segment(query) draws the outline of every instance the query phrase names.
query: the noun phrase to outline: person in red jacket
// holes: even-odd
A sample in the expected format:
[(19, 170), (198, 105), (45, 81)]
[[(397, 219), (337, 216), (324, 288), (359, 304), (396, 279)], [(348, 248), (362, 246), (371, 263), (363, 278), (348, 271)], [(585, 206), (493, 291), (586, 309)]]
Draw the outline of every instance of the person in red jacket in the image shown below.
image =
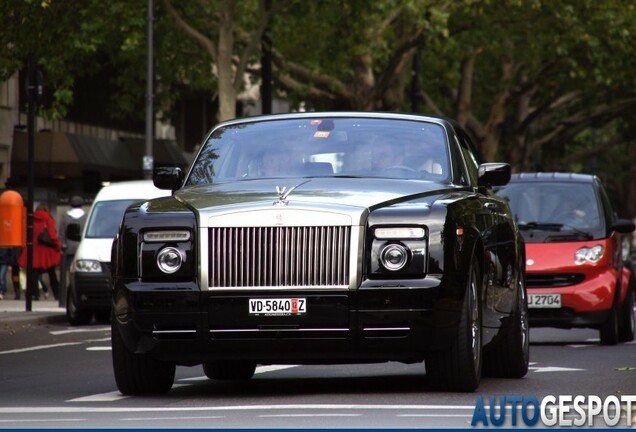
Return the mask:
[[(47, 287), (43, 283), (42, 277), (44, 273), (48, 273), (54, 297), (58, 299), (59, 283), (56, 272), (56, 267), (60, 264), (61, 258), (61, 243), (55, 227), (55, 221), (48, 211), (48, 207), (43, 203), (39, 203), (33, 214), (33, 268), (38, 272), (38, 279), (43, 285), (43, 290), (48, 298)], [(50, 237), (56, 245), (55, 247), (43, 244), (38, 240), (41, 233), (45, 228), (48, 232)], [(27, 262), (27, 252), (25, 247), (18, 261), (21, 267), (26, 268)], [(40, 298), (37, 291), (34, 296), (36, 300)]]

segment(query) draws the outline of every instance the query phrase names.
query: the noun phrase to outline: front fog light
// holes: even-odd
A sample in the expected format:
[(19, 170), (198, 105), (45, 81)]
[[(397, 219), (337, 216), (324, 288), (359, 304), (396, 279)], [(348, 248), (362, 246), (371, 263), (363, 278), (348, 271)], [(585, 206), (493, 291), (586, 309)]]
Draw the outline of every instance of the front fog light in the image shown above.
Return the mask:
[(382, 265), (388, 270), (393, 271), (397, 271), (403, 268), (406, 264), (408, 260), (408, 250), (404, 246), (397, 244), (389, 244), (383, 248), (380, 254), (380, 261)]
[(157, 265), (162, 272), (169, 274), (174, 273), (180, 269), (183, 263), (183, 257), (181, 252), (177, 248), (171, 247), (166, 247), (159, 252), (157, 256)]

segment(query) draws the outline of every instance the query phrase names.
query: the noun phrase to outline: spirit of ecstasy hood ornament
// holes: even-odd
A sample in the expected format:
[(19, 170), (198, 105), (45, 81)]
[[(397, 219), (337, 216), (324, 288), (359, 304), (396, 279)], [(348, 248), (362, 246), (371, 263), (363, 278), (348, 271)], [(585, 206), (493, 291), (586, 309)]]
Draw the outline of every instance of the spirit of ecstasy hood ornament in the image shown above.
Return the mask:
[(278, 196), (278, 200), (273, 204), (278, 206), (283, 205), (287, 205), (286, 197), (288, 196), (289, 192), (290, 192), (294, 189), (291, 189), (288, 193), (284, 193), (286, 192), (286, 187), (284, 187), (276, 186), (276, 191)]
[(305, 180), (307, 181), (302, 182), (288, 190), (284, 187), (276, 186), (276, 190), (278, 197), (277, 202), (276, 200), (273, 204), (276, 206), (286, 206), (288, 203), (287, 198), (291, 193), (293, 191), (298, 187), (308, 182), (309, 182), (309, 180)]

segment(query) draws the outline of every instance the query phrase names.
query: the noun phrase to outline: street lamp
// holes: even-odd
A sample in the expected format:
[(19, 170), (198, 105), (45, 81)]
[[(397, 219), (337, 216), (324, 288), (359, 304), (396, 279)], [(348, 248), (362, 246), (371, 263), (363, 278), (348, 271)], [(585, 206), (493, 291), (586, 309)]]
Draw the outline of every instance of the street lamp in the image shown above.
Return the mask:
[(27, 64), (27, 77), (26, 86), (28, 101), (27, 128), (28, 130), (28, 167), (27, 192), (28, 196), (27, 201), (27, 257), (26, 302), (25, 306), (27, 311), (32, 311), (32, 297), (37, 291), (37, 280), (33, 264), (33, 246), (34, 242), (33, 227), (33, 215), (34, 199), (35, 177), (34, 163), (35, 153), (35, 138), (36, 104), (37, 98), (42, 95), (43, 88), (41, 75), (38, 73), (35, 62), (35, 56), (29, 53)]
[(154, 117), (153, 104), (153, 19), (153, 0), (148, 0), (147, 23), (147, 79), (146, 102), (146, 114), (145, 137), (145, 154), (143, 158), (143, 170), (145, 178), (151, 178), (153, 169), (153, 121)]

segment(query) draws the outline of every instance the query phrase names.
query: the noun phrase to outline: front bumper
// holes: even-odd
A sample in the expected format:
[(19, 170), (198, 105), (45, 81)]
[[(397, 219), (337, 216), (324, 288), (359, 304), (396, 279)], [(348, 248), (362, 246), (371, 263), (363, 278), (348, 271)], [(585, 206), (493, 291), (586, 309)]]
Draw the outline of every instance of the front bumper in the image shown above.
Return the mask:
[(576, 312), (569, 308), (563, 308), (559, 309), (534, 309), (530, 310), (529, 317), (530, 325), (536, 327), (550, 327), (566, 329), (575, 328), (598, 328), (602, 324), (607, 321), (610, 311), (582, 312)]
[(109, 272), (74, 272), (71, 276), (71, 293), (74, 297), (76, 307), (79, 309), (104, 310), (109, 310), (112, 302), (112, 297), (111, 276)]
[[(445, 349), (455, 337), (461, 303), (449, 300), (437, 301), (439, 289), (438, 282), (425, 287), (377, 287), (361, 288), (355, 291), (311, 291), (293, 290), (281, 292), (243, 291), (239, 292), (219, 291), (200, 291), (195, 283), (174, 283), (169, 287), (133, 282), (117, 286), (114, 301), (114, 331), (120, 331), (125, 344), (130, 351), (138, 353), (150, 353), (154, 358), (190, 365), (212, 360), (248, 359), (262, 364), (273, 363), (332, 363), (393, 361), (418, 362), (423, 360), (427, 351)], [(248, 311), (248, 299), (267, 297), (274, 298), (302, 297), (307, 299), (307, 311), (305, 315), (283, 316), (249, 316)]]
[[(550, 294), (557, 293), (561, 295), (561, 308), (550, 308), (546, 309), (536, 308), (529, 308), (529, 318), (531, 326), (567, 328), (580, 327), (598, 327), (607, 320), (614, 300), (617, 287), (617, 273), (612, 269), (608, 269), (591, 276), (587, 275), (580, 283), (563, 287), (552, 286), (528, 288), (528, 294)], [(547, 280), (548, 276), (529, 273), (528, 280), (535, 278)]]

